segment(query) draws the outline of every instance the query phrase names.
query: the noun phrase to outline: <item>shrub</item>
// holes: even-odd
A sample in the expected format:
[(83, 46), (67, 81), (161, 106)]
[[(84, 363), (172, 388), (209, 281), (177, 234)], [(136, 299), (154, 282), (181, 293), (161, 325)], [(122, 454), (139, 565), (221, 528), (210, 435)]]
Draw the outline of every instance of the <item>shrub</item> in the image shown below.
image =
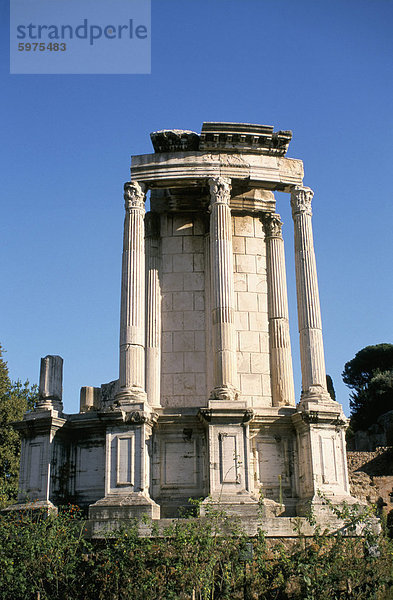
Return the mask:
[[(139, 523), (131, 521), (117, 531), (100, 540), (86, 539), (86, 524), (77, 507), (67, 506), (58, 515), (39, 513), (30, 510), (0, 515), (0, 596), (2, 600), (179, 600), (247, 599), (264, 600), (389, 600), (393, 597), (392, 542), (385, 534), (375, 535), (369, 513), (344, 505), (343, 509), (331, 508), (344, 523), (343, 534), (335, 536), (315, 525), (313, 538), (305, 538), (298, 520), (296, 542), (270, 544), (261, 529), (253, 540), (247, 539), (238, 521), (211, 507), (204, 518), (174, 520), (171, 526), (160, 532), (158, 526), (150, 523), (150, 535), (139, 537)], [(349, 537), (358, 528), (362, 528), (362, 537)], [(314, 523), (311, 515), (308, 522)]]

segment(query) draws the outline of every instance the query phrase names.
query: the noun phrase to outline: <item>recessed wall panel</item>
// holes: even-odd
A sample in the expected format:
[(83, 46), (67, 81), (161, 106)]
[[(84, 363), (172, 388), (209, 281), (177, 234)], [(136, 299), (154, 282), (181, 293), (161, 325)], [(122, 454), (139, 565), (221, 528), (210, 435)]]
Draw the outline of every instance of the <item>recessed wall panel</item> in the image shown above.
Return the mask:
[(41, 490), (41, 464), (42, 444), (34, 444), (30, 446), (29, 474), (29, 490)]
[(117, 457), (116, 482), (117, 486), (124, 486), (133, 485), (133, 452), (134, 438), (130, 436), (126, 437), (119, 437), (117, 439)]
[(219, 437), (220, 461), (220, 478), (222, 484), (232, 484), (238, 482), (238, 459), (237, 436), (220, 432)]
[(193, 487), (197, 485), (197, 454), (195, 441), (190, 442), (176, 441), (165, 441), (163, 445), (164, 456), (163, 469), (163, 487)]

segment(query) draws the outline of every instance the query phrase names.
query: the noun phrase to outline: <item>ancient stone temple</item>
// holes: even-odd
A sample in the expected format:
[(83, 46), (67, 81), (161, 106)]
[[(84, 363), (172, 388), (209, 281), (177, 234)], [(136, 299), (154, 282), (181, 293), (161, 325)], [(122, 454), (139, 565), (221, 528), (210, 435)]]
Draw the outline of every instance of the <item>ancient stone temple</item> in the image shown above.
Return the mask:
[[(312, 504), (319, 505), (318, 490), (335, 502), (350, 501), (344, 437), (346, 422), (341, 406), (331, 399), (327, 391), (311, 210), (313, 191), (303, 185), (303, 161), (285, 157), (292, 134), (288, 131), (273, 132), (273, 127), (235, 123), (203, 123), (201, 134), (180, 130), (163, 130), (151, 134), (154, 153), (132, 157), (131, 180), (124, 185), (125, 212), (121, 296), (119, 378), (98, 388), (82, 387), (79, 414), (64, 414), (62, 402), (62, 358), (49, 355), (41, 361), (40, 398), (36, 410), (27, 414), (18, 426), (23, 436), (19, 502), (34, 498), (42, 506), (58, 505), (68, 498), (88, 509), (90, 521), (100, 523), (146, 514), (154, 519), (176, 516), (191, 498), (205, 498), (201, 512), (209, 501), (248, 519), (257, 515), (259, 497), (263, 493), (263, 511), (270, 522), (305, 513)], [(294, 227), (299, 337), (301, 355), (302, 397), (295, 398), (293, 379), (282, 224), (273, 191), (287, 192), (291, 203)], [(150, 212), (145, 212), (146, 193), (150, 190)]]

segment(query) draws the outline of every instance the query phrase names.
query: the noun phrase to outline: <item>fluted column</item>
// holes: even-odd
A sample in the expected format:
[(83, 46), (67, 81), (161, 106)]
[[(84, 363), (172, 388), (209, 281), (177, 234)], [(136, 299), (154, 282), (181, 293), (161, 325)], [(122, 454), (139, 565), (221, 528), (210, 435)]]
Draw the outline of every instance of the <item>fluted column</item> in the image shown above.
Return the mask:
[(295, 257), (297, 296), (302, 378), (302, 397), (307, 397), (311, 395), (321, 395), (326, 398), (330, 398), (327, 392), (320, 307), (311, 218), (312, 216), (311, 204), (314, 192), (308, 187), (297, 186), (292, 189), (291, 196), (291, 204), (294, 223)]
[(120, 339), (119, 400), (123, 398), (133, 401), (143, 400), (145, 396), (145, 351), (144, 347), (145, 325), (145, 270), (144, 237), (145, 194), (143, 185), (136, 182), (127, 182), (124, 186), (125, 212), (122, 265), (121, 307), (120, 328)]
[(229, 207), (231, 186), (228, 178), (219, 177), (209, 180), (210, 192), (210, 253), (211, 275), (211, 301), (213, 332), (214, 376), (214, 387), (211, 393), (211, 399), (232, 400), (237, 399), (237, 377), (234, 324), (234, 288), (233, 265), (232, 232), (231, 212)]
[(146, 216), (146, 306), (147, 311), (146, 318), (146, 391), (149, 404), (155, 407), (160, 406), (161, 353), (160, 354), (161, 338), (161, 293), (159, 275), (159, 214), (149, 212)]
[(290, 338), (288, 304), (285, 263), (284, 244), (281, 231), (282, 223), (278, 214), (267, 213), (264, 218), (264, 226), (266, 235), (267, 251), (268, 310), (270, 355), (271, 362), (272, 406), (295, 405), (293, 373)]

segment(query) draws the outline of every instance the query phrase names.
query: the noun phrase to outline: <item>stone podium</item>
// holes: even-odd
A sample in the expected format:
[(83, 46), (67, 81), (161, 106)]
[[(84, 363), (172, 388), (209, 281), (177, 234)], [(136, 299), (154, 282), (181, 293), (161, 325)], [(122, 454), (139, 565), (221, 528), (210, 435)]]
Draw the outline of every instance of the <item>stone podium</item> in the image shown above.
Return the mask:
[[(46, 399), (18, 425), (24, 437), (19, 501), (32, 493), (32, 482), (37, 479), (35, 462), (40, 444), (47, 449), (41, 453), (40, 473), (46, 473), (42, 497), (56, 505), (68, 498), (89, 510), (91, 522), (112, 524), (122, 519), (146, 515), (154, 519), (177, 516), (191, 498), (204, 498), (200, 513), (204, 514), (207, 502), (247, 519), (257, 515), (262, 495), (265, 519), (293, 517), (319, 505), (319, 491), (335, 503), (350, 501), (344, 435), (347, 422), (340, 405), (331, 399), (327, 391), (319, 298), (311, 219), (312, 190), (303, 185), (303, 162), (285, 156), (293, 133), (266, 126), (235, 123), (204, 123), (200, 134), (181, 130), (163, 130), (151, 134), (154, 153), (132, 157), (131, 180), (124, 185), (125, 210), (121, 296), (119, 378), (98, 388), (81, 388), (81, 413), (64, 416), (60, 398)], [(282, 224), (273, 191), (289, 193), (295, 230), (295, 259), (302, 380), (302, 392), (296, 407), (293, 378)], [(145, 214), (146, 194), (150, 190), (150, 211)], [(42, 442), (44, 429), (50, 445)]]

